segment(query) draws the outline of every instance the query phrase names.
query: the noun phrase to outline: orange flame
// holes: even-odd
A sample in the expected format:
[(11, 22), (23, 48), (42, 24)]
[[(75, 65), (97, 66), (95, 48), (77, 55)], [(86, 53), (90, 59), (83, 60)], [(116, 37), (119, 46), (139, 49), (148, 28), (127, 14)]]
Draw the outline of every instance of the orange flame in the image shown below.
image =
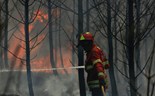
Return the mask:
[[(37, 57), (31, 60), (31, 68), (34, 69), (50, 69), (51, 67), (50, 58), (50, 54), (48, 54), (50, 53), (46, 54), (46, 56)], [(18, 40), (17, 38), (12, 38), (11, 42), (8, 44), (10, 45), (9, 49), (11, 52), (15, 52), (16, 47), (12, 47), (12, 46), (16, 46), (20, 45), (21, 46), (18, 54), (18, 57), (23, 58), (25, 59), (25, 55), (26, 53), (24, 47), (25, 49), (25, 42), (23, 41)], [(69, 60), (70, 60), (71, 54), (71, 52), (69, 51), (63, 50), (63, 62), (64, 64), (62, 67), (60, 56), (61, 55), (57, 54), (61, 52), (56, 53), (58, 57), (57, 58), (57, 62), (56, 66), (57, 68), (61, 67), (62, 68), (63, 66), (66, 67), (70, 67), (72, 66)], [(37, 23), (38, 20), (40, 23), (44, 23), (48, 18), (48, 16), (43, 10), (39, 10), (38, 14), (34, 22), (35, 23), (30, 24), (29, 27), (29, 32), (32, 32), (33, 29), (35, 29), (35, 25), (33, 24)], [(31, 47), (36, 43), (41, 42), (45, 36), (45, 34), (40, 34), (37, 38), (36, 42), (35, 40), (30, 42), (30, 47)], [(58, 17), (60, 14), (60, 10), (57, 8), (53, 10), (52, 14), (54, 17)], [(16, 60), (15, 69), (17, 69), (21, 68), (21, 62), (20, 60)], [(36, 54), (41, 47), (42, 46), (38, 46), (33, 50), (35, 51), (31, 51), (31, 55), (32, 55)], [(23, 35), (25, 35), (24, 29), (24, 25), (19, 25), (20, 31)], [(9, 59), (13, 58), (13, 55), (11, 54), (9, 54)], [(58, 72), (63, 73), (65, 73), (64, 70), (58, 70)], [(22, 68), (25, 69), (26, 67), (25, 61)], [(66, 71), (69, 73), (71, 73), (71, 69)], [(24, 36), (21, 36), (21, 40), (22, 38), (24, 41)], [(48, 70), (49, 71), (43, 71), (46, 72), (53, 72)], [(37, 14), (37, 10), (36, 12), (33, 13), (36, 14)], [(19, 34), (19, 32), (16, 32), (16, 34)]]
[[(40, 11), (35, 11), (34, 14), (38, 16), (36, 16), (36, 21), (38, 21), (42, 23), (45, 22), (43, 21), (48, 19), (48, 14), (47, 14), (42, 10), (38, 10)], [(38, 12), (38, 13), (37, 14), (37, 12)]]

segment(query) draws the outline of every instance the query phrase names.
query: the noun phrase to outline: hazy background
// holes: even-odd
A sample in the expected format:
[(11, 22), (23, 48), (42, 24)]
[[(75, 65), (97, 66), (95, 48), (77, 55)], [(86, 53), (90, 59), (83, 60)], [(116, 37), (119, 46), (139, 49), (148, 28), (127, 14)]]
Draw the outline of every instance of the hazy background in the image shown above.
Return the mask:
[[(53, 50), (49, 50), (49, 42), (48, 23), (48, 15), (47, 0), (36, 0), (36, 2), (29, 7), (30, 21), (36, 16), (34, 20), (29, 26), (30, 36), (31, 58), (32, 79), (33, 83), (34, 95), (37, 96), (80, 96), (79, 90), (78, 73), (77, 69), (73, 69), (69, 67), (78, 66), (77, 59), (77, 49), (76, 47), (77, 43), (78, 25), (78, 19), (77, 15), (78, 11), (78, 0), (60, 0), (61, 3), (56, 0), (51, 0), (52, 9), (51, 16), (52, 18)], [(17, 0), (9, 0), (9, 4), (8, 35), (8, 63), (10, 67), (8, 68), (3, 59), (0, 63), (0, 94), (4, 93), (7, 94), (17, 94), (21, 96), (29, 96), (27, 77), (25, 70), (26, 69), (25, 54), (25, 37), (23, 20), (24, 16), (24, 6)], [(125, 76), (129, 76), (126, 50), (122, 42), (125, 42), (126, 27), (124, 22), (126, 19), (126, 1), (118, 0), (118, 13), (116, 29), (117, 33), (116, 37), (114, 36), (112, 40), (119, 39), (113, 46), (116, 44), (117, 48), (114, 47), (114, 56), (117, 51), (117, 57), (114, 58), (114, 70), (119, 96), (130, 96), (129, 79)], [(154, 25), (152, 25), (150, 29), (152, 29), (147, 37), (140, 42), (140, 68), (144, 69), (141, 74), (137, 77), (138, 92), (141, 93), (141, 96), (146, 96), (148, 85), (149, 68), (151, 68), (150, 91), (155, 81), (154, 71), (155, 65), (155, 58), (153, 53), (152, 59), (152, 63), (148, 59), (153, 51), (155, 38)], [(107, 33), (106, 28), (106, 24), (102, 21), (98, 12), (94, 6), (94, 0), (90, 0), (90, 8), (92, 8), (89, 15), (90, 17), (89, 25), (89, 29), (95, 37), (95, 43), (102, 48), (107, 56), (109, 51), (108, 46)], [(141, 0), (142, 4), (142, 9), (148, 8), (145, 5), (151, 6), (149, 11), (150, 13), (143, 17), (141, 21), (141, 30), (145, 29), (145, 27), (149, 21), (150, 15), (154, 7), (155, 2), (154, 4), (153, 0)], [(52, 70), (53, 66), (51, 68), (50, 55), (50, 51), (53, 51), (56, 68), (61, 68), (65, 67), (67, 69), (57, 69), (58, 75), (54, 75)], [(87, 19), (86, 0), (83, 0), (83, 4), (84, 22), (83, 20), (84, 28), (84, 32), (87, 31)], [(104, 4), (100, 6), (102, 15), (106, 22), (107, 17), (106, 8), (104, 0), (95, 0)], [(115, 30), (114, 21), (114, 0), (113, 0), (111, 4), (112, 8), (112, 32), (116, 31)], [(0, 0), (2, 3), (3, 10), (1, 15), (3, 23), (5, 18), (5, 9), (4, 0)], [(109, 79), (109, 88), (107, 92), (107, 96), (111, 96), (111, 88), (112, 86)], [(87, 96), (91, 96), (89, 91), (87, 85), (86, 86)], [(2, 52), (1, 58), (4, 59), (4, 53)], [(2, 37), (3, 42), (2, 45), (4, 45), (4, 36)], [(29, 0), (31, 4), (34, 0)], [(147, 10), (143, 10), (141, 14), (144, 12)], [(155, 20), (151, 19), (154, 23)], [(123, 40), (120, 43), (119, 40)], [(108, 70), (106, 74), (109, 74)], [(135, 55), (135, 60), (137, 60), (136, 57)], [(142, 33), (137, 35), (144, 34)], [(146, 66), (146, 62), (148, 63)], [(140, 71), (136, 71), (137, 73)], [(137, 66), (137, 64), (134, 65)]]

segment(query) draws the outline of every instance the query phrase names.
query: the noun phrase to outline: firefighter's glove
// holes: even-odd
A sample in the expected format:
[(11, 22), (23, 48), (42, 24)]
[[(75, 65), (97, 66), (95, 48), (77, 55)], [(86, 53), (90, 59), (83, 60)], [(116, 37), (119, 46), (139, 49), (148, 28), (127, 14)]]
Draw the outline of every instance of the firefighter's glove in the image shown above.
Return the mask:
[(108, 86), (108, 82), (105, 81), (107, 80), (102, 79), (100, 81), (99, 79), (100, 85), (101, 86), (103, 86), (105, 91), (107, 90)]
[(105, 87), (106, 85), (105, 80), (100, 80), (100, 85)]
[(108, 88), (108, 82), (107, 77), (101, 76), (98, 77), (99, 79), (100, 86), (104, 86), (105, 90)]

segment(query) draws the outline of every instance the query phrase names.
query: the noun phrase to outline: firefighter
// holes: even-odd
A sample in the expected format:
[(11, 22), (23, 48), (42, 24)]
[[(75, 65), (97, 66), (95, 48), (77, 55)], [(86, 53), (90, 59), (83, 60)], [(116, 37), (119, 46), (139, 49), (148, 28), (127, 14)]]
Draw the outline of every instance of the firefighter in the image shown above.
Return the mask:
[[(107, 59), (106, 58), (105, 54), (103, 52), (98, 46), (94, 44), (94, 39), (91, 33), (90, 32), (86, 32), (86, 33), (80, 35), (79, 40), (79, 45), (83, 48), (86, 53), (85, 68), (86, 73), (87, 71), (87, 83), (89, 88), (92, 93), (92, 96), (104, 96), (105, 92), (108, 87), (108, 83), (106, 71), (104, 70), (109, 68), (109, 64)], [(104, 88), (104, 90), (101, 89)]]

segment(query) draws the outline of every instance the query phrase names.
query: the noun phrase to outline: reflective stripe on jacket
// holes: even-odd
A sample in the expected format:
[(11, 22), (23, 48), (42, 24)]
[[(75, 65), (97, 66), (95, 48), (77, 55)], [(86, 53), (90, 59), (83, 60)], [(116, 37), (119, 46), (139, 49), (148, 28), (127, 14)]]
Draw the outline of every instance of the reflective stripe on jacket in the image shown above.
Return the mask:
[(104, 68), (107, 69), (107, 65), (109, 68), (109, 64), (108, 60), (102, 62), (101, 59), (98, 59), (94, 61), (92, 65), (90, 65), (86, 66), (86, 70), (89, 70), (93, 68), (96, 63), (102, 63)]
[(96, 88), (100, 87), (99, 82), (99, 80), (92, 80), (94, 81), (89, 81), (87, 82), (90, 89), (95, 88)]
[(105, 69), (109, 68), (109, 64), (108, 60), (107, 60), (105, 55), (101, 49), (95, 45), (93, 45), (93, 47), (89, 53), (87, 53), (85, 64), (85, 69), (88, 74), (87, 78), (87, 82), (90, 89), (98, 87), (100, 87), (99, 82), (99, 81), (98, 77), (101, 76), (103, 76), (107, 81), (106, 77), (107, 79), (107, 76), (105, 72)]

